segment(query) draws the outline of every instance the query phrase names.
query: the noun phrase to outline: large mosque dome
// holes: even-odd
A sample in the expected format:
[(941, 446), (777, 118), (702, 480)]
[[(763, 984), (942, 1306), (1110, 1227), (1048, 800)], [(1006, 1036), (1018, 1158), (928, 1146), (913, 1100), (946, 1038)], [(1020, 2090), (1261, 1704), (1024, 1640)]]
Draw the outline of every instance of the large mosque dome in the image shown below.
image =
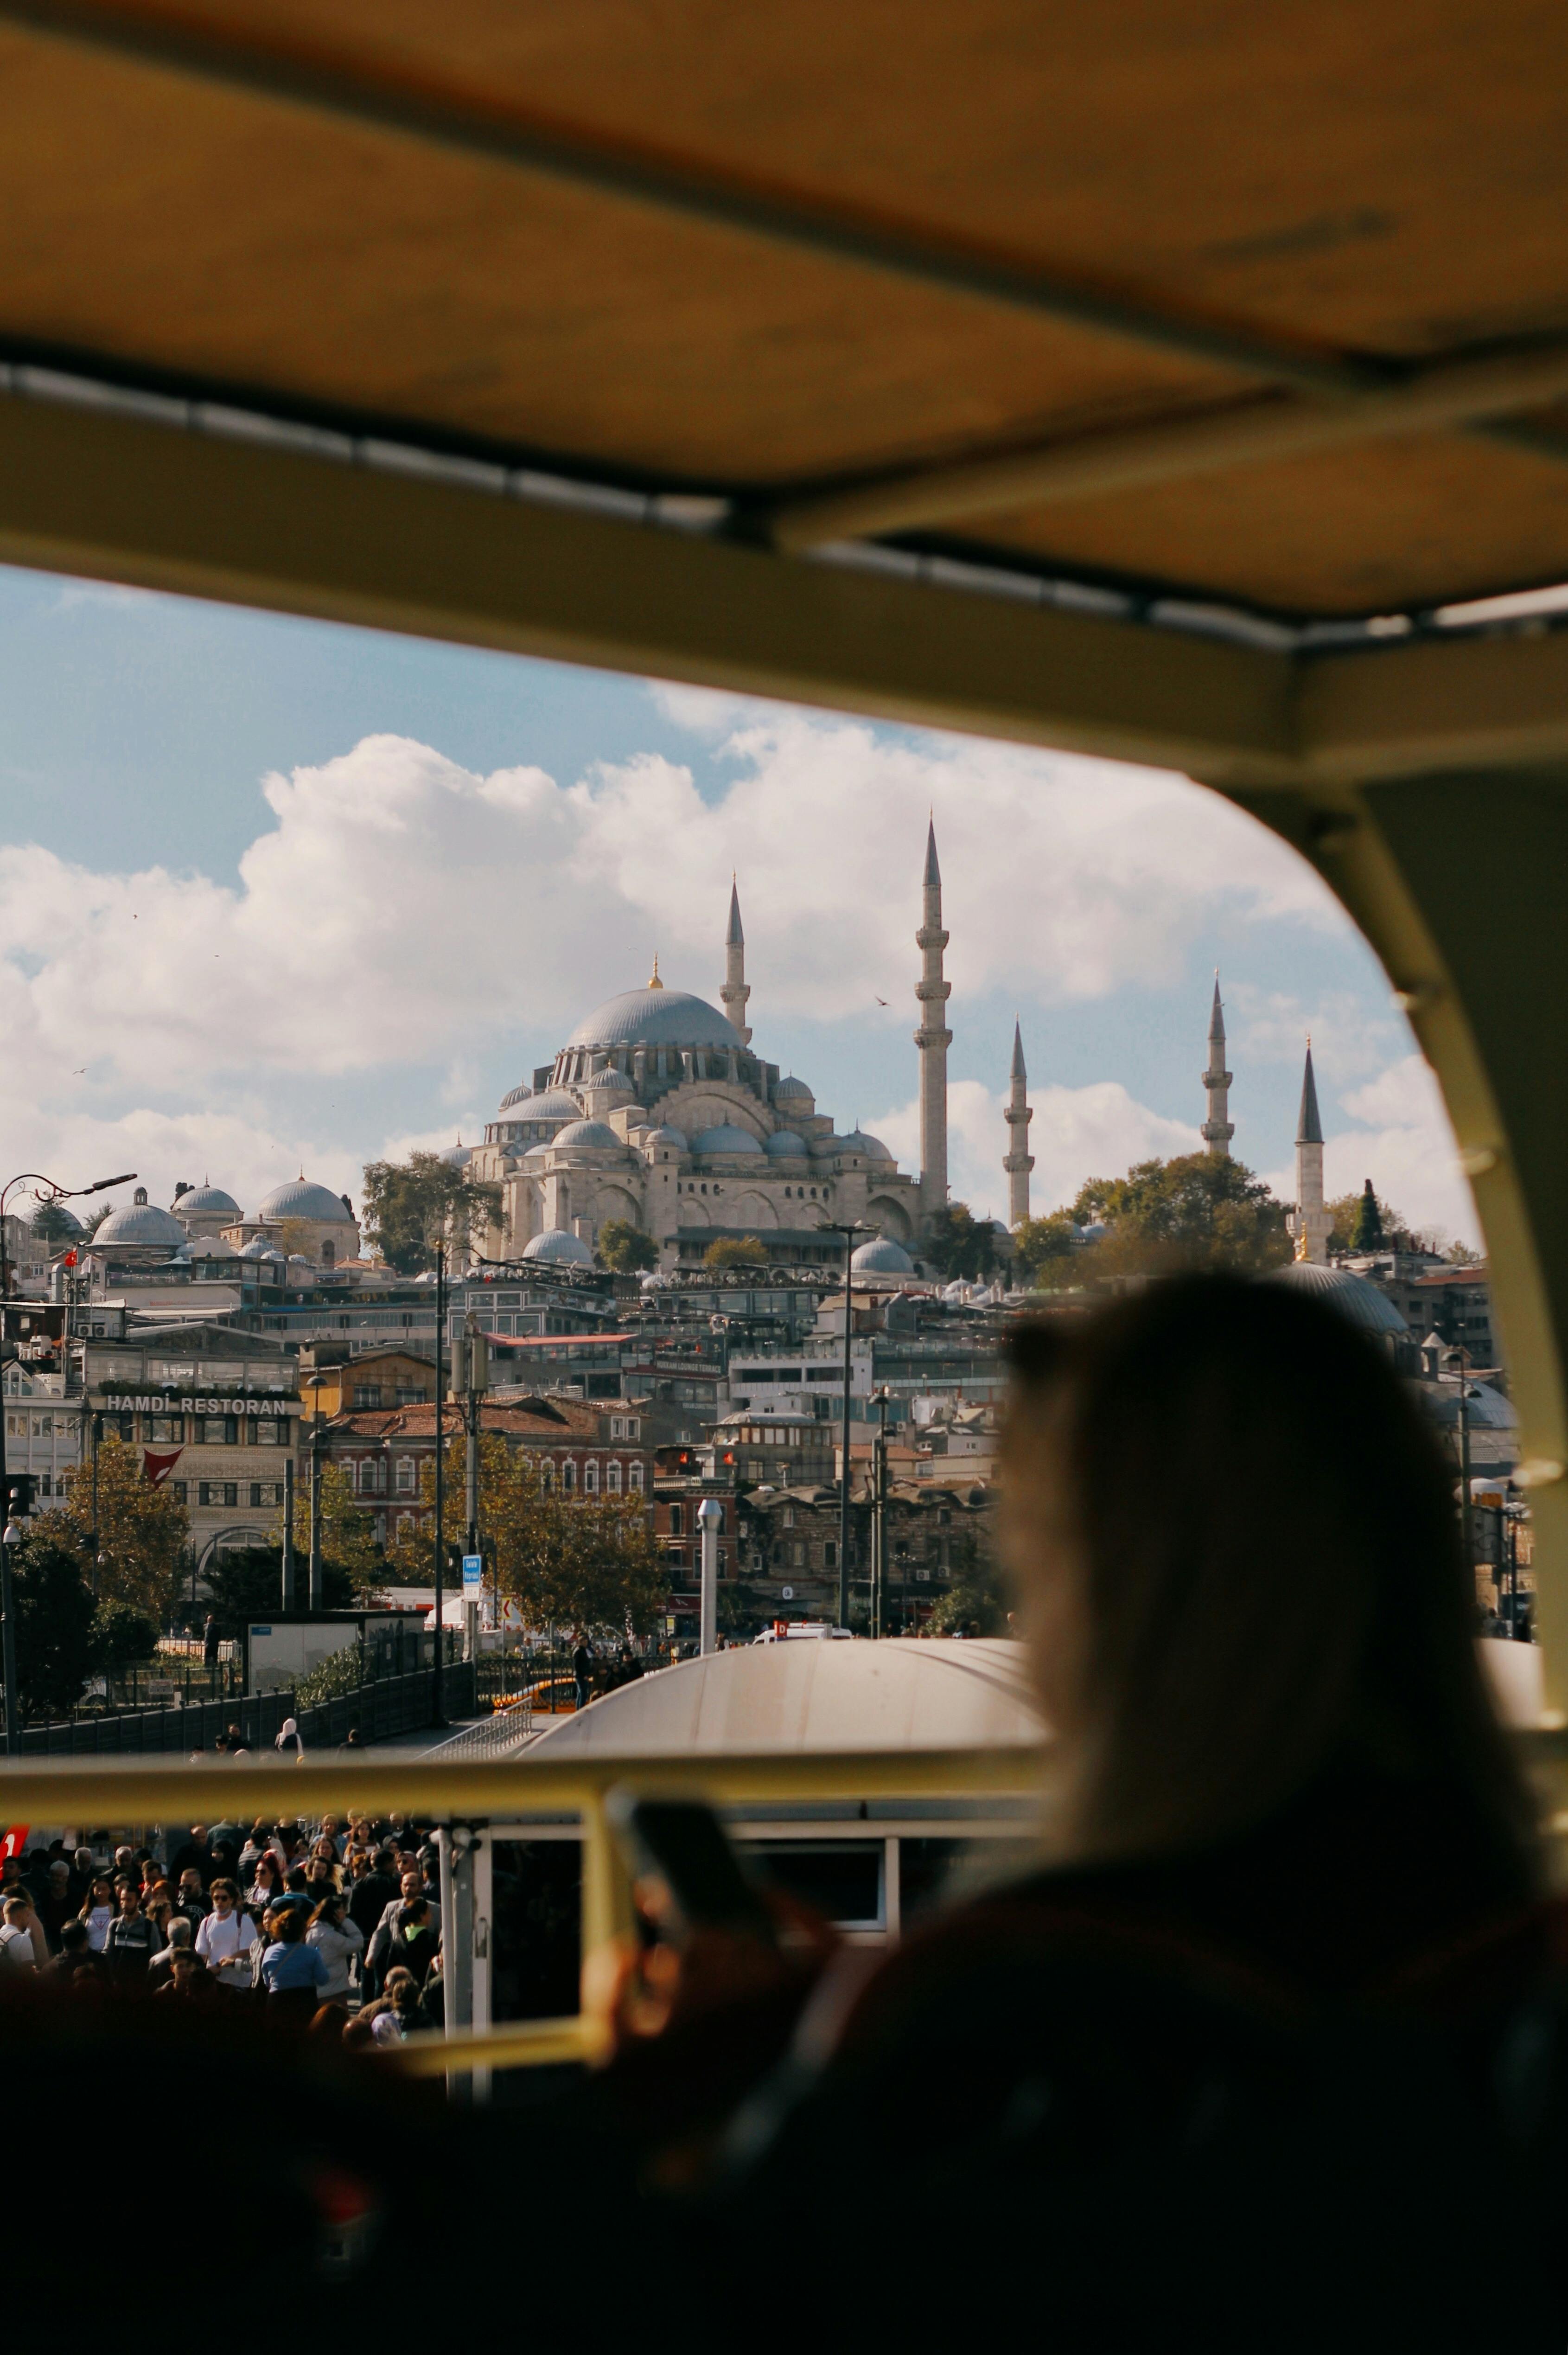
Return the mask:
[(175, 1214), (184, 1217), (194, 1213), (219, 1215), (237, 1220), (241, 1216), (240, 1206), (224, 1188), (205, 1183), (177, 1195), (172, 1209)]
[(700, 1132), (693, 1140), (692, 1150), (694, 1156), (760, 1155), (763, 1149), (750, 1133), (732, 1124), (725, 1123)]
[(892, 1237), (879, 1236), (858, 1247), (853, 1254), (851, 1265), (853, 1272), (885, 1274), (906, 1274), (913, 1272), (913, 1263), (907, 1252)]
[(546, 1149), (551, 1151), (581, 1148), (625, 1150), (624, 1141), (607, 1122), (595, 1119), (578, 1119), (561, 1130)]
[(1350, 1270), (1299, 1260), (1273, 1272), (1268, 1280), (1287, 1284), (1334, 1309), (1361, 1329), (1375, 1335), (1408, 1337), (1408, 1325), (1395, 1305), (1375, 1286)]
[(261, 1203), (259, 1216), (269, 1222), (292, 1218), (322, 1222), (354, 1223), (351, 1213), (342, 1199), (323, 1186), (301, 1178), (276, 1188)]
[(633, 1045), (741, 1049), (743, 1041), (721, 1010), (691, 993), (660, 986), (624, 992), (604, 1002), (581, 1020), (566, 1042), (566, 1050)]
[(574, 1120), (580, 1116), (580, 1107), (575, 1097), (563, 1088), (551, 1087), (535, 1093), (530, 1083), (524, 1083), (511, 1091), (502, 1101), (500, 1112), (511, 1114), (514, 1120)]

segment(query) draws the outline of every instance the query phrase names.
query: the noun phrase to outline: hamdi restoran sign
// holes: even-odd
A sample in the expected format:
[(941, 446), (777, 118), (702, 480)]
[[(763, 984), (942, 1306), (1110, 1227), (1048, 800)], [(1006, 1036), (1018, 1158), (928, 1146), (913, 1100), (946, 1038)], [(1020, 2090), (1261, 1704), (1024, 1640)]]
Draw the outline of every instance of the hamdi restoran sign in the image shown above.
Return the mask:
[(140, 1412), (157, 1415), (284, 1417), (299, 1412), (298, 1398), (242, 1396), (213, 1397), (104, 1391), (98, 1411), (105, 1412)]

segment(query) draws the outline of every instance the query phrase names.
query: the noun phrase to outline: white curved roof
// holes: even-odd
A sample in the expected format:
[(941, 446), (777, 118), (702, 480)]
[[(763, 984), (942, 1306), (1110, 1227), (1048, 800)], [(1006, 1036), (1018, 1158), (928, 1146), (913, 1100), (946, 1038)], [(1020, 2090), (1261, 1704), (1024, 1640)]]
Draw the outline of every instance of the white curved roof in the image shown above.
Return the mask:
[(143, 1199), (112, 1212), (99, 1227), (92, 1240), (98, 1249), (118, 1245), (137, 1245), (176, 1250), (186, 1241), (185, 1231), (168, 1212)]
[(857, 1248), (852, 1257), (852, 1269), (865, 1272), (890, 1273), (905, 1273), (913, 1272), (913, 1263), (909, 1255), (896, 1241), (888, 1236), (879, 1236)]
[(659, 1756), (733, 1751), (808, 1753), (868, 1750), (970, 1749), (1037, 1742), (1044, 1732), (1029, 1686), (1023, 1646), (1007, 1640), (897, 1639), (879, 1643), (804, 1639), (730, 1649), (672, 1667), (621, 1688), (545, 1733), (529, 1755), (582, 1751)]
[(499, 1108), (502, 1113), (511, 1113), (514, 1119), (539, 1120), (556, 1119), (574, 1120), (581, 1116), (581, 1108), (575, 1096), (563, 1088), (551, 1087), (536, 1093), (525, 1084), (514, 1089), (503, 1100)]
[(191, 1213), (218, 1213), (237, 1219), (241, 1215), (239, 1204), (224, 1188), (205, 1183), (201, 1186), (191, 1189), (178, 1198), (171, 1207), (173, 1213), (181, 1216)]
[(725, 1123), (702, 1131), (692, 1141), (692, 1152), (698, 1156), (736, 1155), (758, 1156), (764, 1150), (750, 1133), (732, 1124)]
[(717, 1008), (692, 994), (662, 986), (621, 993), (599, 1006), (578, 1024), (566, 1042), (567, 1050), (629, 1044), (656, 1044), (686, 1047), (742, 1047), (738, 1033)]
[(593, 1119), (580, 1119), (561, 1129), (549, 1145), (550, 1151), (581, 1148), (624, 1150), (624, 1141), (607, 1123)]
[(324, 1223), (353, 1223), (352, 1214), (342, 1199), (320, 1184), (300, 1178), (277, 1187), (260, 1205), (259, 1218), (271, 1222), (292, 1217)]
[(1286, 1284), (1321, 1301), (1365, 1331), (1405, 1337), (1409, 1328), (1396, 1306), (1378, 1288), (1350, 1270), (1298, 1261), (1272, 1272), (1266, 1280)]
[(591, 1264), (593, 1255), (588, 1247), (574, 1233), (567, 1230), (546, 1230), (533, 1237), (524, 1247), (521, 1256), (524, 1260), (561, 1263)]

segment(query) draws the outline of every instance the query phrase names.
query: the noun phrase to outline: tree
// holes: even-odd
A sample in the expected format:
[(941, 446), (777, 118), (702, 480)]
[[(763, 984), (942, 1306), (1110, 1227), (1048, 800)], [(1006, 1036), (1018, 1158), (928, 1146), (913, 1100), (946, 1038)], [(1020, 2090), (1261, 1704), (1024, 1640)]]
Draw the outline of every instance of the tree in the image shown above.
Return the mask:
[(609, 1220), (600, 1230), (597, 1253), (605, 1267), (618, 1273), (632, 1273), (649, 1270), (658, 1266), (659, 1250), (654, 1239), (630, 1220)]
[(280, 1224), (276, 1235), (270, 1238), (287, 1257), (313, 1258), (315, 1253), (314, 1234), (310, 1222), (301, 1218), (285, 1218)]
[(147, 1659), (154, 1653), (158, 1639), (158, 1623), (133, 1605), (120, 1600), (101, 1601), (91, 1614), (92, 1666), (96, 1669), (108, 1669)]
[[(498, 1591), (535, 1626), (577, 1627), (609, 1636), (648, 1633), (663, 1611), (668, 1582), (662, 1547), (654, 1538), (646, 1502), (638, 1496), (587, 1496), (562, 1488), (536, 1455), (487, 1434), (480, 1440), (480, 1538)], [(418, 1582), (431, 1577), (433, 1538), (428, 1526), (400, 1538), (393, 1557)], [(449, 1495), (461, 1497), (466, 1475), (467, 1437), (460, 1433), (447, 1444)], [(421, 1467), (421, 1503), (428, 1511), (433, 1502), (434, 1465), (427, 1461)]]
[(997, 1237), (990, 1220), (977, 1220), (967, 1203), (955, 1201), (936, 1211), (922, 1254), (939, 1273), (949, 1279), (975, 1280), (991, 1273), (996, 1255)]
[(416, 1151), (403, 1164), (378, 1160), (364, 1166), (364, 1230), (387, 1264), (400, 1273), (411, 1275), (434, 1267), (436, 1248), (449, 1234), (465, 1237), (471, 1226), (486, 1227), (500, 1216), (501, 1191), (498, 1186), (475, 1180), (435, 1153)]
[(981, 1636), (1005, 1636), (1008, 1631), (1008, 1599), (1000, 1568), (989, 1544), (982, 1544), (973, 1533), (966, 1532), (954, 1545), (955, 1557), (950, 1583), (935, 1606), (928, 1625), (934, 1634), (949, 1635), (960, 1630)]
[(1080, 1232), (1069, 1212), (1064, 1209), (1044, 1217), (1022, 1220), (1013, 1230), (1014, 1252), (1020, 1273), (1038, 1287), (1050, 1287), (1067, 1279), (1080, 1243)]
[(1351, 1237), (1351, 1250), (1359, 1253), (1372, 1253), (1383, 1248), (1384, 1235), (1382, 1209), (1369, 1178), (1365, 1182), (1356, 1216), (1355, 1225)]
[[(281, 1608), (281, 1545), (274, 1547), (253, 1547), (209, 1556), (205, 1574), (209, 1591), (209, 1604), (222, 1637), (238, 1637), (253, 1619), (265, 1619)], [(323, 1561), (323, 1607), (331, 1612), (355, 1609), (361, 1596), (347, 1571), (336, 1562)], [(297, 1607), (305, 1607), (309, 1553), (301, 1547), (296, 1555)]]
[(760, 1239), (755, 1236), (741, 1237), (721, 1237), (711, 1242), (704, 1253), (704, 1266), (719, 1269), (766, 1263), (767, 1253)]
[[(323, 1573), (328, 1563), (344, 1573), (352, 1596), (370, 1597), (382, 1579), (385, 1566), (370, 1515), (356, 1505), (352, 1481), (344, 1468), (323, 1460), (321, 1482), (321, 1537)], [(294, 1523), (295, 1553), (302, 1581), (307, 1574), (310, 1542), (310, 1476), (308, 1463), (303, 1476), (296, 1484)], [(353, 1607), (348, 1604), (325, 1607)], [(281, 1540), (280, 1515), (280, 1562)]]
[[(115, 1438), (107, 1438), (99, 1444), (96, 1588), (101, 1599), (127, 1602), (162, 1625), (171, 1614), (189, 1532), (187, 1511), (168, 1484), (155, 1486), (143, 1476), (139, 1449)], [(40, 1518), (51, 1538), (73, 1550), (85, 1567), (93, 1558), (93, 1479), (88, 1464), (68, 1473), (66, 1503)]]
[(52, 1200), (38, 1201), (30, 1221), (30, 1230), (34, 1237), (51, 1253), (67, 1249), (77, 1238), (80, 1228), (61, 1203)]
[(79, 1554), (56, 1532), (48, 1532), (36, 1520), (16, 1550), (12, 1578), (16, 1614), (16, 1672), (22, 1719), (52, 1720), (67, 1717), (81, 1697), (86, 1682), (98, 1662), (94, 1642), (94, 1604)]
[(1185, 1268), (1224, 1268), (1250, 1273), (1285, 1263), (1292, 1255), (1284, 1207), (1245, 1166), (1229, 1156), (1200, 1153), (1134, 1165), (1122, 1179), (1091, 1179), (1080, 1190), (1070, 1213), (1078, 1225), (1102, 1224), (1107, 1233), (1086, 1248), (1086, 1274), (1165, 1273)]

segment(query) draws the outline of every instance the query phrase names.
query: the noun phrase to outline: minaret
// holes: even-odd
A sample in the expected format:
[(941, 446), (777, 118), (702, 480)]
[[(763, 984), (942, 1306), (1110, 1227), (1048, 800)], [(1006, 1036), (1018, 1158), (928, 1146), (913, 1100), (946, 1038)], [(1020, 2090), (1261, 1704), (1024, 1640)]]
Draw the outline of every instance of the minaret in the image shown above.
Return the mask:
[(1201, 1077), (1207, 1094), (1207, 1118), (1201, 1132), (1209, 1154), (1228, 1156), (1234, 1130), (1228, 1118), (1228, 1091), (1233, 1075), (1225, 1067), (1225, 1035), (1218, 974), (1216, 969), (1208, 1041), (1208, 1067)]
[(1296, 1205), (1287, 1223), (1296, 1241), (1296, 1259), (1320, 1264), (1328, 1263), (1327, 1242), (1333, 1222), (1324, 1207), (1323, 1138), (1308, 1037), (1296, 1146)]
[(745, 1044), (749, 1044), (753, 1031), (745, 1024), (745, 1015), (751, 990), (745, 981), (745, 944), (736, 879), (732, 874), (732, 896), (726, 938), (726, 978), (719, 995), (726, 1014)]
[(1014, 1229), (1030, 1216), (1030, 1176), (1035, 1161), (1027, 1150), (1029, 1127), (1033, 1113), (1026, 1102), (1027, 1078), (1019, 1024), (1015, 1021), (1015, 1036), (1012, 1060), (1010, 1101), (1004, 1115), (1009, 1129), (1009, 1149), (1002, 1165), (1009, 1182), (1009, 1228)]
[(916, 940), (922, 953), (922, 975), (915, 991), (921, 1008), (921, 1025), (913, 1036), (920, 1053), (919, 1085), (922, 1211), (927, 1221), (948, 1204), (947, 1050), (953, 1035), (945, 1023), (944, 1008), (951, 990), (943, 975), (942, 956), (949, 936), (942, 927), (941, 882), (932, 821), (929, 829), (923, 879), (922, 922)]

